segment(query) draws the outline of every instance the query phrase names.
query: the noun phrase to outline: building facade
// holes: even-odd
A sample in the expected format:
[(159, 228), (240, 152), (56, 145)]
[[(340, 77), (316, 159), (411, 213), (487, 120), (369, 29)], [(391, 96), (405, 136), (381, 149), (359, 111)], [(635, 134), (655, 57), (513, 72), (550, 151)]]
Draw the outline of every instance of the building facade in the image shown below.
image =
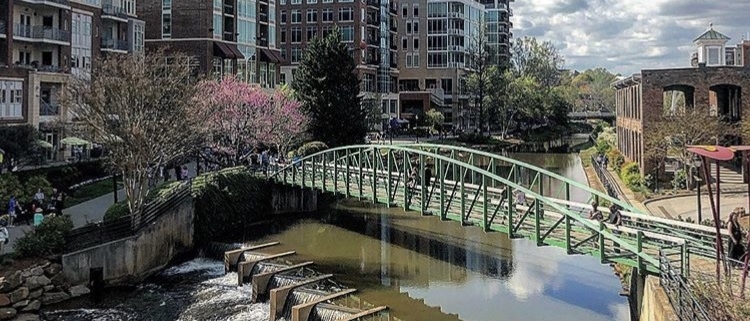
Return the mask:
[(92, 62), (105, 54), (118, 53), (143, 52), (144, 23), (135, 16), (135, 0), (5, 0), (0, 6), (0, 125), (29, 124), (39, 128), (43, 134), (43, 139), (53, 146), (47, 156), (52, 160), (66, 157), (67, 147), (59, 143), (67, 134), (61, 124), (68, 123), (73, 120), (68, 111), (63, 109), (59, 103), (62, 87), (70, 77), (90, 70)]
[[(750, 64), (747, 59), (750, 54), (750, 41), (746, 40), (735, 46), (727, 46), (729, 38), (711, 28), (693, 41), (698, 50), (692, 56), (693, 67), (668, 69), (646, 70), (627, 78), (615, 82), (616, 130), (618, 141), (618, 148), (627, 159), (639, 163), (643, 175), (650, 173), (653, 167), (646, 154), (650, 147), (645, 139), (649, 134), (649, 128), (665, 113), (674, 112), (676, 97), (684, 97), (684, 108), (701, 108), (706, 110), (706, 117), (721, 117), (725, 122), (736, 123), (750, 120)], [(727, 143), (734, 145), (748, 144), (748, 137), (724, 137)], [(672, 103), (670, 107), (664, 104), (671, 99)]]
[(258, 84), (267, 88), (273, 88), (278, 84), (280, 64), (282, 60), (277, 45), (277, 7), (276, 0), (213, 0), (212, 5), (208, 5), (206, 0), (186, 0), (182, 1), (164, 0), (140, 0), (137, 5), (137, 13), (147, 24), (145, 44), (150, 48), (166, 48), (184, 53), (190, 58), (188, 62), (200, 74), (218, 79), (226, 75), (237, 75), (245, 81)]
[(395, 41), (398, 22), (396, 18), (396, 3), (390, 0), (280, 0), (278, 38), (282, 56), (286, 62), (281, 68), (282, 82), (289, 83), (294, 81), (295, 72), (298, 67), (307, 43), (316, 37), (325, 36), (337, 27), (341, 31), (343, 43), (347, 44), (357, 65), (356, 70), (361, 83), (360, 90), (366, 99), (380, 99), (383, 107), (383, 113), (393, 117), (397, 117), (397, 104), (398, 54)]
[(401, 112), (407, 119), (412, 118), (430, 108), (441, 110), (445, 117), (444, 125), (462, 129), (470, 128), (473, 123), (471, 111), (472, 100), (465, 87), (465, 78), (470, 72), (470, 59), (472, 47), (478, 41), (483, 27), (486, 40), (492, 51), (495, 63), (499, 64), (507, 62), (509, 55), (510, 24), (509, 19), (512, 13), (509, 9), (508, 0), (499, 0), (478, 2), (471, 0), (405, 0), (400, 2), (398, 38), (400, 56), (399, 61), (400, 78), (399, 83)]

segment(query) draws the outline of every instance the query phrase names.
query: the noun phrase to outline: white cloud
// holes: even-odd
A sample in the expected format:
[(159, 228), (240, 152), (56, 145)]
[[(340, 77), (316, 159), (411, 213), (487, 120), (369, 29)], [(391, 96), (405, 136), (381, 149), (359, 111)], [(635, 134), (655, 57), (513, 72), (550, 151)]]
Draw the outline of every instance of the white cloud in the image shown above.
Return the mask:
[(646, 69), (690, 66), (689, 56), (694, 49), (691, 41), (707, 29), (709, 22), (713, 22), (716, 30), (732, 38), (729, 44), (736, 44), (742, 40), (742, 36), (750, 32), (750, 25), (746, 16), (750, 9), (750, 1), (743, 0), (725, 1), (685, 0), (543, 0), (531, 1), (520, 0), (510, 3), (516, 15), (512, 17), (515, 37), (531, 36), (554, 43), (566, 58), (566, 68), (581, 70), (602, 66), (614, 72), (628, 75)]

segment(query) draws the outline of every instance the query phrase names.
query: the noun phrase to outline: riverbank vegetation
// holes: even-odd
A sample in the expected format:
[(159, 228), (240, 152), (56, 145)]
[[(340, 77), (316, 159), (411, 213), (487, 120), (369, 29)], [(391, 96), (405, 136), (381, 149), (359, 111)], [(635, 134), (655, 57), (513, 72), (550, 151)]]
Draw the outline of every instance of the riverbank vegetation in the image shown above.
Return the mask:
[(14, 247), (16, 257), (21, 258), (43, 257), (63, 253), (66, 246), (66, 237), (73, 227), (73, 223), (70, 217), (66, 215), (60, 216), (51, 216), (44, 219), (41, 224), (17, 240)]

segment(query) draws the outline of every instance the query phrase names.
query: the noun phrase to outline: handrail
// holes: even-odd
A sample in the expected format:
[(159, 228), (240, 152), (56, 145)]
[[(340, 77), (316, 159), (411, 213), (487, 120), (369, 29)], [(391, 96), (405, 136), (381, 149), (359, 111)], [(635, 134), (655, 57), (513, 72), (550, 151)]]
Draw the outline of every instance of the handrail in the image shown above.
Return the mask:
[(567, 178), (563, 176), (545, 169), (507, 157), (491, 153), (458, 146), (423, 143), (421, 144), (401, 144), (397, 146), (427, 147), (468, 152), (506, 162), (532, 170), (547, 176), (564, 182), (572, 186), (603, 198), (613, 203), (622, 206), (620, 207), (634, 213), (643, 213), (641, 211), (633, 207), (633, 206), (581, 183)]
[(700, 301), (697, 300), (685, 278), (684, 274), (679, 272), (677, 268), (673, 266), (669, 259), (664, 252), (659, 250), (659, 258), (660, 284), (664, 290), (679, 320), (704, 321), (714, 321), (708, 315), (707, 311)]

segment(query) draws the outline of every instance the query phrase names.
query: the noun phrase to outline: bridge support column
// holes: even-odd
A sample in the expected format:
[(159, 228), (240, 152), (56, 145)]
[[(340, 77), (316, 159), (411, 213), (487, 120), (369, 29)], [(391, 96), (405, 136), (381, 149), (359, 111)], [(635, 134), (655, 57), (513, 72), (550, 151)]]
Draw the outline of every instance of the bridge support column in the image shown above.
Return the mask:
[(333, 154), (333, 167), (334, 175), (333, 173), (334, 187), (333, 191), (334, 197), (337, 193), (338, 189), (338, 165), (337, 167), (338, 159), (338, 153), (334, 149)]
[(404, 207), (404, 211), (409, 211), (410, 206), (409, 203), (409, 196), (408, 177), (410, 162), (408, 153), (404, 149), (403, 154), (403, 167), (402, 174), (404, 175), (403, 179), (404, 183), (403, 186)]
[(372, 161), (372, 203), (377, 205), (378, 201), (377, 185), (378, 177), (378, 162), (379, 154), (378, 156), (379, 151), (373, 148), (372, 153), (373, 156)]
[(420, 214), (425, 216), (425, 210), (428, 205), (429, 204), (425, 204), (426, 199), (425, 194), (426, 190), (425, 185), (425, 161), (424, 154), (419, 154), (420, 169), (419, 167), (420, 175)]
[(362, 200), (363, 196), (363, 162), (364, 160), (363, 153), (362, 149), (358, 149), (358, 169), (359, 167), (358, 176), (358, 197), (360, 201)]
[(350, 166), (351, 158), (350, 151), (347, 147), (346, 151), (345, 176), (345, 195), (348, 199), (350, 196)]
[(513, 227), (514, 229), (514, 220), (513, 218), (514, 208), (512, 187), (508, 185), (505, 189), (507, 209), (507, 213), (508, 217), (507, 219), (508, 231), (508, 235), (510, 239), (514, 239)]
[(438, 158), (437, 163), (439, 169), (440, 185), (440, 220), (447, 220), (447, 216), (445, 202), (445, 181), (444, 183), (445, 175), (445, 169), (440, 158), (439, 160)]
[(387, 194), (387, 205), (389, 208), (393, 204), (392, 181), (393, 163), (393, 159), (391, 151), (388, 151), (387, 154), (387, 190), (386, 188)]

